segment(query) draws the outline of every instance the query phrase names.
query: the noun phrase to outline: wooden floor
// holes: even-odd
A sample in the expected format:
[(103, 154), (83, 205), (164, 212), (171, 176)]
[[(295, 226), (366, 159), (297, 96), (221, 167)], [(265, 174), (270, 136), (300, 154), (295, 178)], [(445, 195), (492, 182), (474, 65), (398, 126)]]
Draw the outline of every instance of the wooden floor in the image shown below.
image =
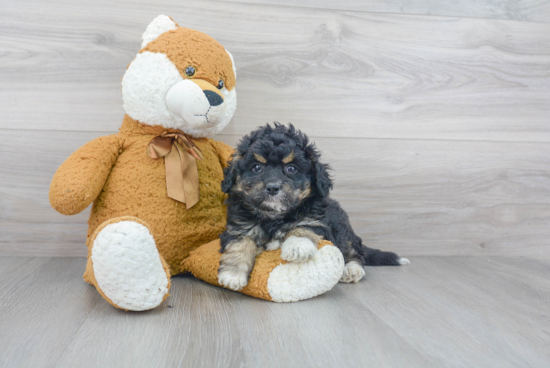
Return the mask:
[(413, 257), (409, 267), (367, 268), (367, 278), (357, 284), (339, 284), (325, 295), (300, 303), (278, 304), (256, 299), (209, 285), (190, 276), (174, 277), (170, 297), (157, 309), (144, 313), (123, 312), (108, 305), (94, 289), (80, 278), (85, 266), (84, 258), (42, 258), (0, 257), (0, 367), (411, 367), (550, 367), (550, 260), (496, 257)]

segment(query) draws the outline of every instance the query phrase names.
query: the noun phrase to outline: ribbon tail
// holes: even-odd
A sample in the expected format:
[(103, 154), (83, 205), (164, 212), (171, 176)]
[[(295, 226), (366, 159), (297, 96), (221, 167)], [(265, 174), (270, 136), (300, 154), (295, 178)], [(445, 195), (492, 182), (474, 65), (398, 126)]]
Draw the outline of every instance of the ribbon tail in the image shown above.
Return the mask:
[(198, 202), (200, 198), (199, 191), (199, 179), (197, 166), (196, 159), (185, 150), (179, 143), (175, 142), (174, 146), (176, 147), (179, 152), (181, 159), (181, 170), (183, 183), (183, 187), (185, 194), (186, 202), (186, 208), (189, 209), (194, 206)]
[(179, 150), (172, 147), (172, 149), (165, 157), (166, 185), (167, 183), (167, 195), (171, 198), (183, 203), (186, 203), (186, 198), (184, 188), (183, 175), (181, 162), (180, 158), (180, 154)]

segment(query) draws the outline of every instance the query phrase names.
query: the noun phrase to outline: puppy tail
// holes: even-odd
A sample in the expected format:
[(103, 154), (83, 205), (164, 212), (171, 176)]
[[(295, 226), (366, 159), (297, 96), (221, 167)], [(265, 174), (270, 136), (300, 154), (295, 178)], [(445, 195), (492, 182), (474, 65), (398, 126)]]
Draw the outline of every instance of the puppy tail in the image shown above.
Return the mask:
[(410, 264), (410, 261), (406, 258), (400, 257), (396, 254), (392, 252), (386, 252), (376, 249), (369, 248), (363, 245), (360, 252), (363, 263), (363, 265), (368, 266), (397, 266)]

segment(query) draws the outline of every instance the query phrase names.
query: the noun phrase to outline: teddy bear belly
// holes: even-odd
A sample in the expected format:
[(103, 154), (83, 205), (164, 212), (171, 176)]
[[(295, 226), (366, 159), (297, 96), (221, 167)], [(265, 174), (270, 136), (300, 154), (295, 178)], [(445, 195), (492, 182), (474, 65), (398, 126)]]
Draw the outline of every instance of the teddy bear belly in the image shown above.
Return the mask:
[(137, 165), (134, 158), (121, 155), (110, 175), (101, 194), (94, 203), (89, 221), (88, 240), (100, 224), (109, 219), (124, 216), (134, 216), (146, 222), (151, 229), (160, 254), (169, 265), (172, 275), (185, 272), (180, 263), (196, 248), (217, 238), (224, 231), (226, 224), (224, 196), (219, 188), (223, 175), (222, 171), (205, 173), (199, 170), (200, 184), (200, 201), (190, 209), (186, 209), (185, 204), (169, 198), (166, 193), (165, 170), (163, 161), (148, 159)]

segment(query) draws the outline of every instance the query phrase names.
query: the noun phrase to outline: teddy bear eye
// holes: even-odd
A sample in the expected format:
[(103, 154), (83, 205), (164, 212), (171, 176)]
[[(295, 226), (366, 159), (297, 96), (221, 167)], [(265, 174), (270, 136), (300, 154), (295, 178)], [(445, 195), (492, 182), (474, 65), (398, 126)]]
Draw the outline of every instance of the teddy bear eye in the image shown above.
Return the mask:
[(196, 71), (194, 67), (192, 66), (188, 66), (185, 70), (185, 74), (189, 77), (190, 77), (194, 76)]
[(220, 79), (218, 84), (217, 87), (218, 89), (222, 89), (224, 86), (224, 81)]

